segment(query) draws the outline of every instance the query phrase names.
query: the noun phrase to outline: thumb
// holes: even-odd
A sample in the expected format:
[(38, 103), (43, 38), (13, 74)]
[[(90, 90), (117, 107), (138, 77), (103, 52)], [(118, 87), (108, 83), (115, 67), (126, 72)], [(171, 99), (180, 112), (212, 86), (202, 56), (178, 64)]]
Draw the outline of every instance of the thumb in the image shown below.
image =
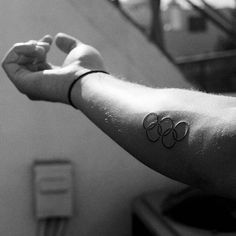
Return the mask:
[(77, 46), (78, 46), (79, 43), (81, 43), (79, 40), (71, 36), (64, 33), (58, 33), (55, 38), (55, 42), (58, 48), (65, 53), (67, 53), (67, 54), (73, 49)]

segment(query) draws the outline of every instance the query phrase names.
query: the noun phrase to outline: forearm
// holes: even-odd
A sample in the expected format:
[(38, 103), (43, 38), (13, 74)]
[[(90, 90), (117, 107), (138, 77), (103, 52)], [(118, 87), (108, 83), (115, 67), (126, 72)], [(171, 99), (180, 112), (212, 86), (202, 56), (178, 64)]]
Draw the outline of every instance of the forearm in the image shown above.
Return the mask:
[[(229, 107), (236, 101), (232, 98), (216, 96), (190, 91), (175, 89), (154, 89), (115, 79), (111, 76), (102, 74), (94, 74), (88, 76), (77, 83), (72, 92), (72, 99), (77, 107), (102, 130), (137, 159), (153, 169), (165, 175), (188, 184), (204, 188), (208, 188), (208, 181), (211, 182), (219, 172), (216, 168), (220, 161), (214, 162), (222, 154), (220, 150), (216, 153), (219, 143), (219, 136), (222, 132), (221, 125), (220, 110), (224, 107)], [(186, 130), (186, 136), (181, 140), (170, 140), (173, 136), (173, 131), (163, 143), (162, 137), (154, 137), (154, 141), (148, 135), (143, 123), (146, 116), (151, 113), (155, 113), (160, 121), (168, 117), (173, 123), (173, 128), (180, 122), (184, 122), (185, 130), (179, 130), (181, 137)], [(203, 102), (199, 101), (203, 98)]]

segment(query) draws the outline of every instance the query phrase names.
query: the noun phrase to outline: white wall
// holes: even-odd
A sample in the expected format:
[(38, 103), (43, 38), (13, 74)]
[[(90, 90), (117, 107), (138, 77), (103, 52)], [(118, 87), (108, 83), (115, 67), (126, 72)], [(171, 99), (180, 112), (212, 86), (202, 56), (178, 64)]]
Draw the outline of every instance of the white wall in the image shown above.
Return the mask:
[[(133, 198), (144, 192), (175, 183), (149, 169), (137, 161), (123, 150), (91, 123), (78, 111), (64, 105), (30, 101), (23, 95), (19, 93), (9, 81), (3, 71), (0, 70), (0, 210), (0, 235), (9, 236), (16, 236), (35, 235), (35, 220), (33, 216), (33, 209), (31, 183), (31, 166), (34, 158), (46, 158), (63, 157), (71, 159), (75, 165), (76, 175), (76, 205), (77, 213), (70, 226), (68, 235), (92, 236), (97, 235), (107, 236), (130, 235), (130, 203)], [(0, 53), (1, 57), (13, 43), (38, 38), (47, 33), (54, 35), (58, 32), (65, 32), (76, 36), (80, 39), (97, 47), (102, 53), (110, 71), (116, 74), (124, 76), (131, 80), (138, 81), (151, 85), (160, 86), (188, 87), (181, 75), (160, 53), (157, 49), (150, 45), (146, 41), (138, 32), (125, 22), (113, 8), (104, 0), (39, 0), (14, 0), (8, 1), (0, 0), (0, 27), (1, 31), (0, 44)], [(57, 64), (62, 61), (63, 55), (55, 51), (51, 52), (50, 59)]]

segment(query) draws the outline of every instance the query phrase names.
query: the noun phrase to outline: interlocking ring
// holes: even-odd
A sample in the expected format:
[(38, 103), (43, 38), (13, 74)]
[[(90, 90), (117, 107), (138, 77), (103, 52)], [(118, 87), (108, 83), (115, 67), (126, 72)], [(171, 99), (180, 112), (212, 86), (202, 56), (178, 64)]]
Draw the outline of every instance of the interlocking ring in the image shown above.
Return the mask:
[(174, 128), (174, 124), (171, 118), (167, 117), (165, 117), (161, 119), (159, 123), (159, 126), (158, 131), (161, 136), (166, 136), (170, 133), (171, 133)]
[(189, 125), (186, 121), (181, 121), (179, 122), (175, 125), (173, 120), (169, 117), (165, 117), (160, 120), (159, 119), (158, 115), (154, 113), (151, 113), (145, 117), (143, 122), (143, 126), (146, 131), (146, 135), (149, 141), (153, 142), (157, 142), (160, 138), (162, 143), (162, 144), (165, 148), (169, 149), (173, 148), (176, 144), (178, 142), (182, 141), (187, 135), (189, 131)]
[(157, 114), (153, 113), (150, 113), (150, 114), (146, 116), (143, 122), (143, 126), (145, 130), (146, 128), (146, 130), (154, 128), (158, 123), (158, 118)]
[(157, 115), (158, 114), (152, 113), (150, 113), (150, 114), (146, 116), (143, 122), (143, 126), (146, 131), (146, 134), (149, 140), (149, 141), (153, 142), (157, 142), (159, 140), (160, 136), (158, 133), (157, 129), (159, 128), (155, 129), (158, 125), (158, 121), (159, 119)]
[[(183, 121), (179, 122), (178, 122), (175, 127), (175, 132), (173, 133), (174, 137), (174, 139), (178, 142), (182, 141), (186, 136), (188, 134), (189, 128), (189, 124), (187, 122)], [(182, 129), (181, 127), (182, 125)], [(179, 133), (178, 131), (179, 129)]]

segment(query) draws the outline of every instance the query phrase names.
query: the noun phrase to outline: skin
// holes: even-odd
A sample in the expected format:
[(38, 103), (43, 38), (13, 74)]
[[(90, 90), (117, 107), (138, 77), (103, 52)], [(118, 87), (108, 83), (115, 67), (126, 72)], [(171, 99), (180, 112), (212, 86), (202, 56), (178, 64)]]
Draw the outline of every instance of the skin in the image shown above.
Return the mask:
[[(75, 84), (72, 90), (71, 98), (76, 107), (109, 136), (137, 159), (157, 172), (179, 181), (225, 197), (236, 198), (236, 150), (235, 146), (236, 140), (236, 98), (203, 93), (195, 91), (176, 89), (167, 89), (151, 88), (118, 79), (111, 75), (100, 73), (94, 73), (84, 77)], [(66, 57), (62, 66), (55, 66), (48, 63), (46, 57), (51, 47), (53, 40), (51, 36), (45, 36), (40, 40), (17, 44), (12, 47), (3, 59), (2, 66), (9, 78), (14, 84), (18, 90), (33, 100), (43, 100), (68, 104), (67, 92), (70, 84), (79, 76), (90, 70), (105, 70), (101, 56), (97, 50), (68, 35), (60, 33), (55, 37), (55, 43), (59, 49), (66, 53)], [(172, 147), (173, 133), (178, 133), (178, 142)], [(154, 120), (147, 115), (154, 113), (158, 118), (158, 123)], [(158, 126), (162, 126), (159, 131), (160, 139), (156, 141), (157, 130)]]

